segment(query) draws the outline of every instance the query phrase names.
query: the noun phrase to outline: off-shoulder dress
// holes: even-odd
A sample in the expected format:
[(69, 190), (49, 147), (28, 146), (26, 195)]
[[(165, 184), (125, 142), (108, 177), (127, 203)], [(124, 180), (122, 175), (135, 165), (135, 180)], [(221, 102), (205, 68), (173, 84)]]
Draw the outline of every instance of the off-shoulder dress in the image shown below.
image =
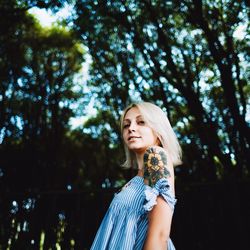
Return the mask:
[[(97, 232), (90, 250), (142, 250), (147, 233), (148, 223), (147, 213), (151, 210), (156, 203), (157, 196), (161, 195), (174, 212), (174, 207), (176, 203), (176, 200), (170, 189), (169, 183), (167, 178), (162, 178), (157, 181), (154, 187), (152, 187), (145, 185), (143, 177), (135, 176), (124, 186), (120, 192), (116, 193), (107, 211)], [(169, 237), (167, 244), (167, 250), (174, 250), (175, 248), (170, 238)]]

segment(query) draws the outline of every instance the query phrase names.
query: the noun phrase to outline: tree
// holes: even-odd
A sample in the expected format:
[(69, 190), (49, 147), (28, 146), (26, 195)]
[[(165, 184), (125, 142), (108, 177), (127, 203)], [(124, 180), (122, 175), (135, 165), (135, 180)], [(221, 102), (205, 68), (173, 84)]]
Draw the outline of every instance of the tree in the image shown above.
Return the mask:
[[(1, 26), (5, 32), (1, 33), (1, 39), (6, 42), (1, 43), (3, 58), (2, 64), (1, 99), (1, 147), (1, 154), (5, 156), (1, 158), (4, 179), (12, 178), (15, 183), (15, 187), (9, 185), (5, 187), (17, 189), (21, 188), (25, 189), (47, 187), (55, 185), (62, 185), (63, 175), (56, 175), (63, 166), (61, 156), (63, 151), (64, 139), (69, 128), (69, 120), (74, 114), (70, 105), (81, 97), (82, 93), (76, 93), (73, 89), (75, 76), (81, 68), (84, 51), (72, 32), (63, 27), (42, 28), (33, 17), (17, 6), (12, 5), (16, 19), (10, 14), (11, 7), (5, 14), (5, 26)], [(19, 179), (20, 175), (26, 176), (25, 181)], [(11, 26), (7, 25), (13, 18), (14, 20)]]
[[(249, 98), (244, 85), (247, 81), (242, 64), (239, 60), (240, 55), (247, 55), (246, 41), (235, 38), (232, 34), (240, 24), (244, 24), (244, 18), (247, 18), (246, 5), (242, 2), (229, 2), (223, 4), (219, 1), (215, 2), (177, 1), (134, 1), (77, 1), (76, 5), (77, 17), (75, 21), (75, 28), (89, 49), (93, 62), (90, 73), (91, 77), (89, 82), (104, 107), (108, 106), (113, 111), (121, 108), (134, 99), (142, 99), (156, 102), (167, 109), (168, 115), (178, 134), (185, 149), (189, 143), (194, 153), (183, 152), (186, 157), (185, 164), (190, 170), (193, 176), (214, 179), (237, 174), (239, 177), (248, 173), (248, 167), (249, 144), (248, 135), (249, 125), (246, 120), (246, 106)], [(242, 113), (240, 112), (239, 103), (243, 105)]]

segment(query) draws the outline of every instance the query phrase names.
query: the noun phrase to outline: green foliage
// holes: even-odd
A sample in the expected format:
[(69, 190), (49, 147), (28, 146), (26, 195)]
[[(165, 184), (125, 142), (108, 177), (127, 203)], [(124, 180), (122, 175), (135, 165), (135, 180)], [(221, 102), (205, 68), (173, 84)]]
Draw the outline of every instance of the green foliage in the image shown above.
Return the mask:
[(241, 177), (248, 174), (243, 170), (248, 168), (248, 156), (250, 144), (249, 131), (249, 124), (246, 119), (246, 110), (249, 100), (245, 86), (247, 76), (244, 71), (247, 60), (247, 50), (246, 46), (249, 35), (246, 30), (246, 39), (239, 39), (234, 35), (238, 28), (247, 24), (247, 7), (244, 2), (222, 1), (134, 1), (77, 1), (76, 5), (77, 17), (75, 23), (75, 28), (87, 46), (92, 59), (90, 74), (89, 87), (96, 95), (98, 99), (98, 106), (103, 109), (110, 108), (116, 118), (117, 108), (119, 112), (126, 104), (132, 101), (141, 99), (155, 102), (165, 109), (181, 140), (184, 150), (184, 165), (178, 169), (184, 174), (187, 167), (194, 178), (201, 179), (212, 179), (221, 178), (221, 174), (217, 176), (217, 168), (224, 167), (223, 177), (236, 176)]
[[(236, 176), (248, 176), (249, 126), (247, 119), (247, 108), (249, 104), (249, 89), (247, 84), (248, 34), (246, 29), (244, 39), (236, 38), (235, 33), (239, 26), (246, 27), (247, 7), (243, 2), (221, 1), (134, 1), (75, 1), (75, 15), (70, 19), (74, 21), (74, 31), (65, 25), (43, 28), (27, 10), (33, 6), (51, 8), (55, 11), (69, 1), (11, 1), (9, 5), (3, 0), (0, 6), (4, 11), (1, 17), (1, 57), (0, 61), (1, 77), (1, 149), (9, 158), (13, 151), (23, 150), (23, 164), (27, 168), (24, 172), (31, 172), (32, 165), (36, 165), (39, 173), (44, 170), (43, 181), (38, 182), (40, 187), (48, 186), (65, 187), (69, 183), (77, 188), (94, 185), (101, 186), (107, 177), (114, 186), (116, 181), (123, 180), (125, 175), (121, 174), (119, 166), (123, 159), (122, 142), (119, 132), (119, 118), (124, 107), (131, 102), (140, 100), (151, 101), (162, 107), (167, 114), (181, 142), (184, 152), (184, 165), (177, 168), (177, 179), (212, 179)], [(88, 104), (91, 100), (97, 112), (95, 117), (86, 116), (86, 122), (75, 131), (71, 131), (69, 120), (75, 116), (88, 113)], [(81, 70), (85, 52), (86, 47), (91, 59), (89, 78), (86, 85), (76, 77)], [(77, 104), (81, 109), (73, 109)], [(96, 168), (90, 168), (91, 162)], [(38, 178), (38, 174), (30, 174)], [(14, 159), (12, 165), (17, 164)]]
[[(75, 115), (71, 107), (83, 94), (74, 90), (74, 81), (81, 68), (83, 60), (84, 50), (77, 40), (73, 32), (62, 26), (58, 27), (42, 28), (34, 18), (18, 5), (13, 3), (8, 8), (1, 24), (1, 59), (0, 67), (2, 72), (1, 77), (0, 101), (1, 109), (0, 121), (1, 141), (0, 151), (2, 155), (1, 162), (1, 169), (4, 174), (5, 184), (10, 179), (16, 183), (16, 187), (7, 184), (6, 189), (15, 189), (46, 188), (50, 186), (59, 186), (64, 185), (64, 177), (56, 174), (64, 164), (64, 160), (59, 156), (63, 153), (64, 139), (69, 128), (69, 119)], [(27, 177), (24, 181), (20, 180), (17, 172)]]
[[(250, 135), (249, 126), (249, 99), (250, 95), (249, 78), (249, 7), (246, 1), (209, 1), (193, 0), (181, 1), (145, 0), (109, 1), (88, 0), (70, 1), (30, 1), (0, 0), (0, 185), (2, 201), (7, 197), (8, 203), (4, 208), (7, 215), (1, 212), (0, 221), (1, 239), (5, 238), (6, 246), (22, 248), (22, 234), (38, 234), (35, 247), (49, 249), (54, 243), (68, 249), (77, 247), (77, 239), (71, 237), (69, 228), (74, 231), (76, 223), (70, 224), (72, 217), (74, 222), (80, 222), (78, 216), (90, 211), (103, 206), (102, 199), (98, 200), (96, 189), (115, 188), (122, 186), (133, 173), (120, 167), (124, 160), (124, 154), (118, 119), (126, 105), (134, 101), (144, 100), (156, 103), (166, 112), (181, 142), (184, 156), (184, 165), (176, 167), (176, 182), (197, 181), (208, 182), (212, 180), (232, 180), (249, 178)], [(58, 11), (64, 4), (74, 4), (75, 13), (67, 20), (48, 28), (41, 27), (36, 18), (26, 11), (33, 7), (48, 8), (54, 12)], [(47, 201), (46, 194), (50, 189), (65, 193), (63, 201), (59, 201), (57, 197)], [(70, 126), (70, 119), (84, 115), (85, 122), (74, 131)], [(82, 76), (82, 68), (87, 53), (91, 59), (88, 76)], [(84, 189), (86, 199), (81, 207), (81, 193), (77, 200), (72, 200), (67, 193), (75, 194)], [(91, 199), (96, 201), (94, 208), (86, 206)], [(92, 104), (96, 113), (91, 116), (88, 109)], [(93, 222), (93, 217), (86, 216), (87, 225)], [(68, 213), (59, 210), (71, 211), (73, 205), (73, 211), (68, 218), (64, 216)], [(48, 203), (53, 209), (53, 217), (48, 209)], [(44, 216), (39, 218), (37, 210), (42, 211)], [(22, 196), (16, 195), (17, 192), (28, 192)], [(38, 199), (43, 192), (43, 203)], [(89, 230), (78, 233), (85, 236)], [(35, 229), (31, 225), (40, 225)]]

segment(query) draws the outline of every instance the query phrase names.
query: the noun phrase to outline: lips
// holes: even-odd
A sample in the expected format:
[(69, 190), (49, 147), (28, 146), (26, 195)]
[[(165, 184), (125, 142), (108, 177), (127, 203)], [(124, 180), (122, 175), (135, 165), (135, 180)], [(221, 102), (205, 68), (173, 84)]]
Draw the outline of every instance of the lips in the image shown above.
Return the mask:
[(131, 140), (142, 138), (139, 136), (129, 136), (128, 139), (128, 141), (132, 141)]

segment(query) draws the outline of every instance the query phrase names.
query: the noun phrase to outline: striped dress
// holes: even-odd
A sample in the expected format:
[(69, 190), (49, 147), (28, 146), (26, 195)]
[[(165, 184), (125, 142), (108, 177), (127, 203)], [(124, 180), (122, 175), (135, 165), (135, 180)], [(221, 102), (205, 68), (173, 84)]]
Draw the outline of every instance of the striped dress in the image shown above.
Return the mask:
[[(176, 202), (175, 198), (172, 194), (169, 187), (168, 180), (165, 178), (160, 179), (153, 188), (150, 187), (144, 184), (143, 178), (139, 176), (135, 176), (124, 186), (120, 192), (115, 195), (105, 216), (98, 230), (90, 250), (139, 250), (143, 249), (144, 242), (146, 238), (148, 223), (147, 214), (153, 207), (156, 203), (156, 198), (160, 194), (173, 210)], [(170, 250), (174, 250), (175, 248), (170, 238), (166, 249)]]

